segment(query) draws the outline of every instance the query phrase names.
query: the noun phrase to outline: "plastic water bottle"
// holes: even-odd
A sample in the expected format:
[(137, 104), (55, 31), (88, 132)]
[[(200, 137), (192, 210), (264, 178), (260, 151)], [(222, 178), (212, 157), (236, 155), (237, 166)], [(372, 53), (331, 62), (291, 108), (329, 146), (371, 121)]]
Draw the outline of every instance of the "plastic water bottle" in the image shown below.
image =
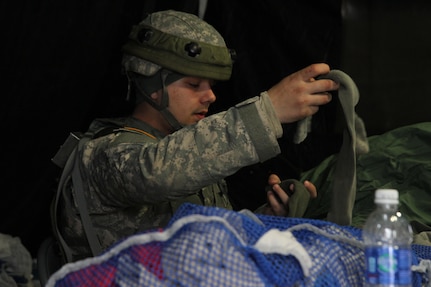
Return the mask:
[(412, 229), (408, 221), (398, 212), (399, 198), (398, 190), (392, 189), (378, 189), (375, 193), (375, 200), (376, 208), (369, 216), (363, 228), (363, 238), (365, 245), (365, 286), (386, 286), (396, 287), (401, 286), (412, 286), (412, 276), (411, 267), (412, 263), (411, 246), (413, 236)]

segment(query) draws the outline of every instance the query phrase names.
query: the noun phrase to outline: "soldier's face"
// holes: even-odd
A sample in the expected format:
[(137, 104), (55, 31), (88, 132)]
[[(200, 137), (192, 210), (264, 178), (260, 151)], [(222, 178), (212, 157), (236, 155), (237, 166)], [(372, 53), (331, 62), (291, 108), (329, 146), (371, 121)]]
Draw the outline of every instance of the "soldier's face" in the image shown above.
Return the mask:
[(208, 112), (208, 109), (211, 103), (215, 102), (216, 98), (212, 90), (212, 86), (214, 81), (202, 78), (194, 77), (185, 77), (174, 82), (167, 87), (169, 96), (169, 102), (168, 109), (173, 115), (179, 123), (185, 126), (197, 123), (199, 120), (203, 119)]

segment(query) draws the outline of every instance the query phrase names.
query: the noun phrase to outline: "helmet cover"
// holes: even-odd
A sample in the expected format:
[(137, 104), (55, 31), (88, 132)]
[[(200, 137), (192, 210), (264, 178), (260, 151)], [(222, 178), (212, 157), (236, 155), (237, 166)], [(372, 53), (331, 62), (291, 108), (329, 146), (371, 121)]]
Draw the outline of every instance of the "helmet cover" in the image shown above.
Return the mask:
[(227, 80), (231, 77), (232, 63), (231, 51), (227, 48), (223, 37), (219, 34), (215, 28), (195, 15), (183, 12), (171, 10), (157, 12), (150, 14), (140, 23), (134, 26), (129, 35), (129, 40), (123, 47), (124, 56), (123, 61), (123, 66), (126, 71), (132, 71), (145, 76), (151, 76), (158, 72), (162, 67), (169, 70), (188, 76), (194, 76), (217, 80)]

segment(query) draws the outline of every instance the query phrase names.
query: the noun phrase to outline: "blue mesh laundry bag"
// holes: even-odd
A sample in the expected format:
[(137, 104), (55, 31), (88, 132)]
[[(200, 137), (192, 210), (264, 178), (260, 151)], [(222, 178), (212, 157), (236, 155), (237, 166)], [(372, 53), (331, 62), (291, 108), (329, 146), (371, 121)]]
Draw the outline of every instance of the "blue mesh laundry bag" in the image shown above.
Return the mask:
[[(218, 208), (184, 204), (179, 209), (165, 229), (138, 234), (119, 242), (101, 255), (65, 265), (50, 278), (46, 286), (98, 286), (255, 286), (362, 286), (364, 265), (363, 258), (363, 245), (361, 239), (361, 230), (353, 227), (341, 226), (326, 221), (258, 215), (246, 211), (236, 212)], [(420, 259), (431, 255), (429, 247), (421, 246), (421, 258), (413, 251), (413, 263), (418, 264)], [(420, 272), (414, 271), (414, 286), (421, 286), (422, 277)]]

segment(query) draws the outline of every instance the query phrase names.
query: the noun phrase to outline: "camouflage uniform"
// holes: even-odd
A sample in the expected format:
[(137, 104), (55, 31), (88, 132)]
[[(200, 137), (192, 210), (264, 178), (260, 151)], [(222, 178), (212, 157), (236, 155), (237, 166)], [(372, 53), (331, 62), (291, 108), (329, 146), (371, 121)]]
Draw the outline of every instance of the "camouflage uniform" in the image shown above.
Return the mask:
[[(143, 122), (130, 118), (124, 119), (124, 126), (142, 130), (156, 138), (153, 138), (143, 133), (119, 129), (108, 135), (89, 141), (82, 152), (81, 172), (86, 188), (85, 192), (92, 221), (97, 229), (98, 236), (104, 248), (122, 238), (146, 229), (164, 226), (181, 203), (188, 202), (210, 206), (216, 206), (232, 209), (227, 197), (227, 191), (223, 178), (232, 174), (242, 167), (266, 160), (280, 153), (277, 138), (281, 136), (282, 129), (267, 95), (263, 94), (259, 97), (252, 98), (226, 111), (203, 119), (195, 125), (186, 127), (166, 137)], [(76, 254), (87, 256), (91, 254), (86, 241), (83, 229), (73, 197), (72, 187), (70, 195), (64, 198), (71, 209), (63, 208), (62, 231), (64, 237)], [(100, 126), (101, 120), (93, 123), (90, 130)]]
[[(226, 185), (223, 179), (245, 166), (268, 160), (281, 152), (277, 140), (282, 134), (282, 129), (267, 93), (245, 101), (226, 111), (204, 118), (195, 125), (184, 127), (166, 136), (145, 123), (132, 118), (95, 120), (89, 129), (95, 131), (101, 126), (114, 124), (119, 127), (113, 133), (90, 140), (80, 152), (79, 165), (84, 184), (85, 194), (91, 219), (103, 248), (106, 248), (118, 240), (141, 231), (164, 226), (181, 203), (188, 202), (209, 206), (215, 206), (232, 209), (227, 197)], [(77, 208), (72, 185), (70, 182), (61, 203), (60, 230), (75, 256), (74, 260), (91, 256)], [(198, 65), (202, 73), (218, 71), (218, 76), (210, 77), (222, 79), (228, 77), (222, 64), (216, 63), (219, 68)], [(155, 73), (160, 67), (155, 63), (153, 67), (144, 65)], [(207, 34), (198, 33), (197, 37), (212, 36)], [(179, 69), (177, 73), (192, 74)], [(135, 70), (141, 67), (138, 62), (137, 67), (128, 67)], [(128, 57), (125, 62), (133, 63)]]

